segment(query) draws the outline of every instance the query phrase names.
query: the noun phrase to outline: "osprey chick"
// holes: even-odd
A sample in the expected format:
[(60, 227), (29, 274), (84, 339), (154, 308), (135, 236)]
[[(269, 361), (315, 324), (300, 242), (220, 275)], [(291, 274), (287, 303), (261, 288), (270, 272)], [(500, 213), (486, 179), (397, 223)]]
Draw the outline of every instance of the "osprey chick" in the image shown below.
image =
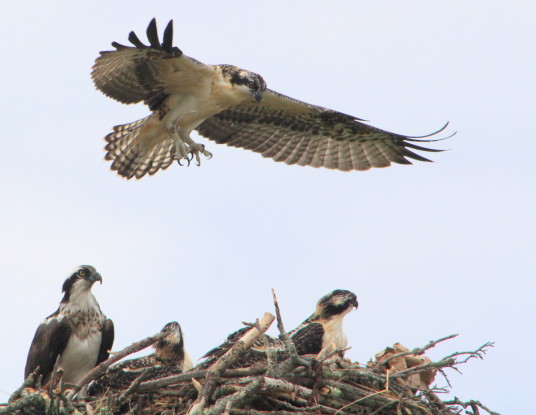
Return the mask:
[[(277, 161), (304, 166), (323, 167), (345, 171), (385, 167), (392, 163), (411, 164), (409, 160), (430, 161), (410, 150), (433, 152), (442, 151), (427, 148), (414, 143), (435, 141), (395, 134), (364, 124), (361, 119), (329, 109), (305, 103), (266, 88), (266, 83), (260, 75), (231, 65), (207, 65), (184, 55), (180, 49), (172, 46), (173, 27), (171, 20), (165, 29), (162, 44), (159, 39), (154, 18), (147, 28), (148, 45), (143, 44), (133, 31), (128, 38), (134, 47), (111, 43), (117, 50), (101, 52), (93, 67), (92, 78), (97, 88), (106, 95), (125, 104), (144, 102), (153, 113), (147, 117), (131, 123), (114, 127), (114, 131), (106, 136), (105, 159), (112, 161), (111, 169), (127, 179), (155, 174), (159, 170), (168, 168), (174, 160), (190, 162), (193, 156), (200, 165), (200, 153), (207, 157), (213, 156), (204, 146), (193, 141), (189, 135), (194, 131), (216, 142), (252, 150)], [(444, 130), (445, 126), (429, 136)]]
[(60, 303), (58, 310), (46, 318), (37, 329), (28, 354), (24, 375), (26, 378), (39, 367), (38, 374), (43, 376), (43, 385), (49, 381), (56, 362), (59, 355), (58, 369), (63, 369), (62, 390), (70, 384), (76, 384), (92, 369), (98, 364), (107, 359), (114, 340), (114, 329), (113, 322), (104, 315), (91, 291), (93, 284), (97, 281), (102, 282), (101, 276), (93, 266), (83, 265), (75, 270), (70, 277), (65, 280), (62, 289), (64, 295)]
[(169, 322), (160, 332), (168, 334), (154, 345), (155, 352), (149, 355), (138, 358), (123, 361), (109, 368), (107, 372), (92, 383), (89, 389), (89, 394), (94, 396), (104, 393), (108, 390), (114, 390), (127, 388), (136, 378), (143, 375), (145, 380), (156, 379), (182, 373), (191, 369), (193, 366), (191, 359), (185, 349), (181, 326), (176, 322)]
[[(315, 312), (296, 328), (288, 333), (295, 346), (298, 355), (316, 355), (322, 360), (330, 356), (326, 361), (329, 362), (342, 358), (344, 354), (343, 350), (347, 348), (347, 338), (343, 331), (343, 318), (354, 309), (358, 307), (357, 299), (355, 294), (346, 290), (336, 290), (324, 296), (318, 301)], [(251, 327), (245, 327), (229, 335), (224, 343), (209, 351), (202, 357), (207, 359), (201, 363), (195, 368), (205, 369), (211, 366), (239, 340)], [(263, 339), (259, 338), (247, 352), (236, 360), (232, 367), (245, 367), (250, 366), (260, 361), (266, 361), (266, 346)], [(281, 338), (266, 336), (269, 347), (275, 349), (275, 358), (279, 361), (286, 360), (288, 356)]]
[(290, 333), (290, 337), (296, 347), (298, 355), (307, 355), (309, 354), (318, 355), (320, 359), (324, 359), (336, 351), (341, 351), (327, 361), (330, 361), (342, 358), (344, 354), (343, 350), (347, 348), (348, 342), (343, 330), (343, 318), (354, 309), (358, 309), (358, 303), (356, 295), (350, 291), (338, 289), (324, 296), (318, 301), (315, 312), (300, 325)]

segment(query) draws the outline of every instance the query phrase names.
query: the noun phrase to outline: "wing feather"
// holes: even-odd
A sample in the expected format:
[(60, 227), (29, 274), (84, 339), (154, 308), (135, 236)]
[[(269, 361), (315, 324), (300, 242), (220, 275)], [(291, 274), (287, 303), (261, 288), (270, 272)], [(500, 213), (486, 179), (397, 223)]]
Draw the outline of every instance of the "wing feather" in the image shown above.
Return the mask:
[(100, 52), (100, 56), (96, 60), (91, 75), (96, 87), (107, 96), (126, 104), (130, 104), (143, 101), (152, 110), (158, 109), (164, 100), (172, 93), (191, 84), (195, 84), (196, 80), (211, 73), (212, 67), (185, 56), (179, 48), (172, 46), (173, 25), (171, 20), (164, 32), (164, 39), (162, 45), (159, 40), (155, 19), (152, 19), (147, 29), (147, 35), (150, 46), (143, 44), (134, 32), (130, 33), (128, 39), (135, 47), (124, 46), (116, 42), (111, 43), (117, 50)]
[(96, 365), (108, 359), (111, 350), (113, 345), (114, 339), (114, 325), (111, 319), (106, 319), (103, 324), (102, 332), (101, 343), (97, 360)]
[(322, 349), (322, 342), (325, 331), (323, 325), (315, 322), (307, 324), (293, 333), (290, 338), (294, 342), (296, 349), (298, 355), (319, 354)]
[(34, 336), (27, 358), (24, 375), (26, 378), (39, 367), (38, 373), (43, 375), (43, 385), (47, 382), (56, 362), (58, 355), (62, 354), (74, 329), (68, 319), (59, 320), (53, 316), (39, 325)]
[[(266, 90), (260, 103), (245, 103), (225, 110), (208, 119), (198, 127), (197, 131), (202, 135), (216, 142), (247, 149), (260, 153), (265, 157), (291, 164), (306, 165), (343, 170), (367, 170), (373, 167), (388, 167), (391, 163), (411, 164), (410, 159), (421, 161), (431, 161), (409, 149), (427, 152), (438, 152), (443, 151), (420, 146), (420, 142), (432, 142), (438, 140), (421, 140), (417, 138), (388, 132), (363, 123), (361, 119), (325, 108), (305, 103), (270, 90)], [(431, 135), (445, 130), (446, 126)]]

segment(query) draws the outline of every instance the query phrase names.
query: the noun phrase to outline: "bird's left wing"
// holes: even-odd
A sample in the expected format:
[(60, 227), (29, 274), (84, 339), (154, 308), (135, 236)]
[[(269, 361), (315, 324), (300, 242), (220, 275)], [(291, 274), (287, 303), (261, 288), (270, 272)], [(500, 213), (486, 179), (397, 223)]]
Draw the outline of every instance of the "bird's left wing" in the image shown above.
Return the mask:
[(294, 344), (298, 355), (306, 355), (311, 354), (316, 355), (321, 352), (323, 343), (323, 337), (325, 333), (324, 326), (320, 323), (316, 322), (307, 324), (298, 330), (290, 337)]
[(196, 85), (212, 73), (212, 67), (184, 55), (180, 49), (172, 46), (173, 26), (173, 21), (169, 22), (164, 32), (162, 44), (160, 43), (155, 19), (152, 19), (147, 29), (147, 35), (150, 45), (144, 45), (133, 31), (129, 34), (129, 40), (135, 47), (124, 46), (116, 42), (111, 43), (117, 50), (100, 52), (100, 56), (96, 59), (91, 75), (96, 87), (106, 95), (123, 103), (128, 104), (144, 101), (153, 111), (171, 94)]
[(372, 167), (388, 167), (392, 162), (400, 164), (411, 164), (410, 160), (431, 161), (410, 150), (437, 152), (442, 150), (430, 149), (414, 143), (437, 141), (421, 139), (442, 132), (446, 126), (428, 136), (418, 137), (411, 137), (388, 132), (365, 124), (358, 118), (329, 109), (305, 103), (270, 90), (266, 90), (260, 103), (246, 103), (232, 107), (213, 116), (201, 124), (197, 129), (200, 134), (216, 142), (247, 149), (260, 153), (265, 157), (290, 164), (296, 164), (304, 166), (323, 167), (345, 171), (356, 170), (366, 170)]
[(101, 343), (100, 347), (97, 361), (97, 365), (102, 362), (108, 359), (114, 340), (114, 326), (112, 320), (108, 319), (103, 323)]

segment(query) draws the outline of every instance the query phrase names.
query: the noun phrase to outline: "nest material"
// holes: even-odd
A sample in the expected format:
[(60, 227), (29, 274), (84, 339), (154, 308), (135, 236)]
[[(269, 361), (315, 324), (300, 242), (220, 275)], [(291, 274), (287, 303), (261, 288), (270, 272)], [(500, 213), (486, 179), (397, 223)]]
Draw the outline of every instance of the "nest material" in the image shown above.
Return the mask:
[[(277, 415), (298, 414), (314, 414), (421, 415), (479, 414), (482, 409), (493, 415), (497, 415), (477, 401), (462, 402), (458, 400), (442, 401), (437, 394), (446, 390), (430, 388), (435, 374), (463, 363), (474, 357), (482, 358), (492, 343), (487, 343), (474, 351), (454, 353), (436, 362), (431, 361), (423, 355), (425, 351), (455, 335), (432, 341), (420, 348), (409, 350), (398, 344), (381, 351), (366, 367), (344, 360), (329, 365), (312, 357), (296, 355), (289, 351), (290, 358), (281, 364), (268, 360), (247, 368), (227, 369), (269, 326), (275, 317), (267, 313), (253, 328), (208, 370), (192, 370), (182, 374), (160, 379), (145, 381), (140, 377), (125, 390), (109, 391), (100, 397), (83, 400), (73, 400), (74, 394), (84, 386), (81, 382), (71, 393), (65, 394), (58, 390), (53, 382), (45, 389), (39, 387), (38, 377), (32, 374), (11, 397), (9, 404), (0, 407), (0, 414), (42, 415), (79, 414), (95, 415), (124, 414), (154, 415), (203, 414), (273, 414)], [(93, 370), (83, 381), (88, 383), (112, 364), (107, 361)], [(142, 345), (158, 340), (158, 334), (135, 344)], [(117, 361), (122, 351), (108, 360)]]

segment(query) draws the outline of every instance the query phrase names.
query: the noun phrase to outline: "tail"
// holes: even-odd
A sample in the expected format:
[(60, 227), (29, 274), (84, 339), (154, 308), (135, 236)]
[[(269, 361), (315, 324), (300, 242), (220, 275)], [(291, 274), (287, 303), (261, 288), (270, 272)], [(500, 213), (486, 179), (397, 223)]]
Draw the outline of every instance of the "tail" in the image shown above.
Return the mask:
[(106, 152), (105, 159), (112, 161), (111, 169), (128, 180), (135, 176), (138, 180), (146, 174), (153, 175), (159, 170), (168, 168), (176, 158), (175, 142), (168, 132), (162, 125), (157, 114), (153, 114), (147, 117), (131, 123), (114, 127), (113, 132), (104, 137), (107, 143), (105, 147)]

